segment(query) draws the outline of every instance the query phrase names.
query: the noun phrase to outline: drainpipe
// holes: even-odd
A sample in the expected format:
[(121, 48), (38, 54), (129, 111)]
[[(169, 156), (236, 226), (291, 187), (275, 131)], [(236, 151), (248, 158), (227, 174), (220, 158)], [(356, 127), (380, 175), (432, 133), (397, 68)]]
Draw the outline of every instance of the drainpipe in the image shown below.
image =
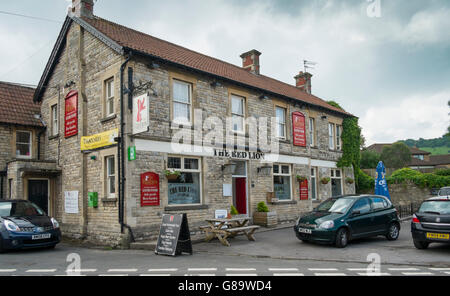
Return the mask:
[(125, 183), (126, 180), (125, 175), (125, 133), (124, 129), (125, 125), (124, 118), (124, 83), (123, 78), (125, 69), (132, 56), (132, 52), (129, 52), (125, 62), (121, 65), (120, 70), (120, 132), (118, 150), (118, 158), (119, 166), (118, 164), (119, 182), (119, 222), (121, 226), (121, 233), (125, 232), (124, 231), (124, 227), (128, 229), (131, 237), (131, 241), (134, 241), (134, 238), (132, 230), (130, 226), (124, 223), (124, 217)]

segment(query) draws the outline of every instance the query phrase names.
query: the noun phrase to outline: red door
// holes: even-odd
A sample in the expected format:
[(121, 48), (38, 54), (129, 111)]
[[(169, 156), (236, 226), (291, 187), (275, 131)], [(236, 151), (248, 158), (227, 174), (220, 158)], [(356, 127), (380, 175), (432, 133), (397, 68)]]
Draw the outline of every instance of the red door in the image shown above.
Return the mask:
[(236, 199), (236, 208), (240, 215), (241, 214), (247, 214), (246, 190), (246, 178), (237, 178), (235, 179)]

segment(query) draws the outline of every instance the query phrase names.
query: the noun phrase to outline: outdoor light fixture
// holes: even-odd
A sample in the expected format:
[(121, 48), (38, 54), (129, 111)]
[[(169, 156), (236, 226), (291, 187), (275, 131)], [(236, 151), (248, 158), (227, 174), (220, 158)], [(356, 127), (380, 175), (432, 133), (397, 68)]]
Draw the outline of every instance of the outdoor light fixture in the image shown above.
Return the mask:
[(212, 85), (210, 86), (214, 88), (217, 87), (221, 87), (222, 86), (219, 82), (215, 81), (214, 81), (209, 85)]
[(230, 174), (234, 174), (236, 169), (236, 163), (232, 162), (222, 165), (222, 172), (225, 173)]
[(153, 60), (152, 62), (151, 62), (148, 64), (146, 65), (151, 69), (159, 69), (160, 67), (160, 65), (155, 63)]
[(260, 94), (259, 99), (264, 100), (270, 99), (265, 95), (261, 95)]
[(271, 174), (272, 166), (270, 165), (265, 165), (263, 166), (258, 168), (257, 170), (258, 174), (260, 173), (265, 176), (269, 176)]
[(68, 81), (65, 85), (64, 87), (67, 88), (72, 87), (70, 86), (77, 84), (75, 82), (71, 80), (72, 81)]
[(325, 115), (320, 118), (323, 120), (327, 119), (327, 116)]

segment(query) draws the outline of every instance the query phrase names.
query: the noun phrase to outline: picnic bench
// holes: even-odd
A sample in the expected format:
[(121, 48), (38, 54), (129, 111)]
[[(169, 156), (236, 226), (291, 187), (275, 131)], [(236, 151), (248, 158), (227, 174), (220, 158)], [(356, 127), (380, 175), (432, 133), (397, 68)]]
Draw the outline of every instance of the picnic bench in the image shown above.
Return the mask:
[(201, 226), (200, 229), (205, 232), (206, 236), (205, 241), (208, 242), (217, 237), (221, 243), (226, 246), (230, 246), (228, 238), (234, 237), (240, 234), (246, 235), (249, 241), (255, 241), (254, 232), (261, 227), (254, 225), (247, 225), (250, 219), (251, 218), (243, 217), (242, 218), (220, 219), (209, 219), (205, 220), (210, 224), (206, 226)]

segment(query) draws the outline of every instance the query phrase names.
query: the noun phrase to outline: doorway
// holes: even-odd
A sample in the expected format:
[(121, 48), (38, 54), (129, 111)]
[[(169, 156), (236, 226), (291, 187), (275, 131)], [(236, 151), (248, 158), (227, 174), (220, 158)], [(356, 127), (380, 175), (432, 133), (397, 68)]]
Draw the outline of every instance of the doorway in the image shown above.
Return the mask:
[(244, 161), (236, 161), (236, 168), (235, 172), (232, 177), (233, 195), (233, 204), (236, 208), (240, 215), (241, 214), (248, 215), (248, 210), (247, 177), (247, 163)]
[(28, 180), (28, 200), (34, 203), (38, 206), (44, 211), (48, 214), (49, 204), (49, 180)]

